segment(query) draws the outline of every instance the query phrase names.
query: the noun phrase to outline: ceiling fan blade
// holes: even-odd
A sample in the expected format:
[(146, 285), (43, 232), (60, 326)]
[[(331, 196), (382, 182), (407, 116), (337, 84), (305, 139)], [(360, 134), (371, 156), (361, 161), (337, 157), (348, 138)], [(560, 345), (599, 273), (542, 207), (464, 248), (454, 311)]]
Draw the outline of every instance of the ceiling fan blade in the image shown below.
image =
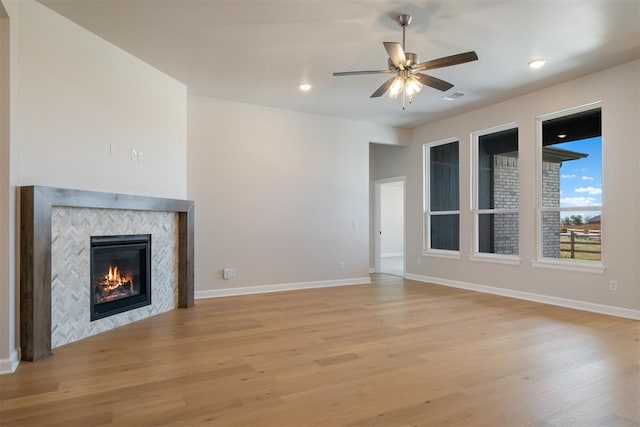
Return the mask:
[(396, 78), (397, 77), (392, 77), (383, 83), (370, 97), (373, 98), (382, 96), (383, 94), (387, 92), (393, 83)]
[(379, 74), (385, 74), (394, 73), (393, 71), (389, 70), (373, 70), (371, 71), (357, 71), (339, 72), (335, 72), (334, 71), (333, 76), (343, 76), (358, 75)]
[(446, 91), (453, 87), (454, 85), (443, 80), (430, 76), (423, 74), (417, 73), (412, 76), (417, 78), (422, 84), (437, 89), (441, 91)]
[(395, 67), (401, 69), (405, 69), (406, 60), (405, 53), (400, 43), (396, 42), (382, 42), (391, 60)]
[(478, 60), (478, 57), (474, 50), (468, 52), (462, 53), (450, 56), (440, 58), (424, 62), (416, 65), (412, 70), (421, 71), (431, 69), (446, 67), (473, 61)]

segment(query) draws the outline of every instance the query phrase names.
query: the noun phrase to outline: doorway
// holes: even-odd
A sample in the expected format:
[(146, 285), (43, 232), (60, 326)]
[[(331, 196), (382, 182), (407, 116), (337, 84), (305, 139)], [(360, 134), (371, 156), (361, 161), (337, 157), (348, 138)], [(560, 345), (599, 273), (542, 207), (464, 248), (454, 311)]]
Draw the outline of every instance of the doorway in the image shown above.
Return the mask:
[(405, 187), (406, 179), (405, 176), (375, 180), (376, 216), (375, 259), (375, 272), (403, 276), (405, 269), (404, 257), (405, 203)]

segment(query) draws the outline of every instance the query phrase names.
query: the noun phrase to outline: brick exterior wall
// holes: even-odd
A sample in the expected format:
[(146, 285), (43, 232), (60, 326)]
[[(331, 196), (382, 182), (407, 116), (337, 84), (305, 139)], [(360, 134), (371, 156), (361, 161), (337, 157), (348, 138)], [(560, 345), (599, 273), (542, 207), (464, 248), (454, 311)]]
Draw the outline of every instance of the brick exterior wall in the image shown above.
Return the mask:
[[(494, 159), (494, 205), (496, 209), (517, 209), (519, 197), (518, 158), (496, 155)], [(495, 214), (494, 219), (494, 253), (501, 254), (517, 255), (519, 246), (518, 214)], [(542, 227), (543, 257), (560, 258), (560, 229), (561, 221), (559, 212), (544, 212), (542, 219)], [(560, 163), (543, 162), (542, 181), (542, 199), (544, 207), (560, 207)]]
[[(513, 157), (494, 155), (494, 209), (517, 209), (519, 204), (519, 180), (518, 159)], [(517, 212), (507, 214), (494, 214), (494, 253), (498, 254), (517, 255), (519, 252), (519, 220)]]
[[(544, 212), (542, 216), (542, 257), (561, 258), (560, 247), (560, 229), (561, 223), (560, 212)], [(560, 171), (561, 163), (543, 162), (542, 173), (542, 207), (560, 207)]]

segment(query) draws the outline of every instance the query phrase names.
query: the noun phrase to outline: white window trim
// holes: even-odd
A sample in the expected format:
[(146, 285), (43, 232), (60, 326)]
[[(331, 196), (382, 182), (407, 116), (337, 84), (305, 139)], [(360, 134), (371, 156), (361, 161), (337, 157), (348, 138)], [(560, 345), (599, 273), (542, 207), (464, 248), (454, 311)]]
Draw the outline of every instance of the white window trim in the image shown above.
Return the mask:
[(429, 249), (427, 250), (422, 250), (422, 255), (436, 258), (457, 259), (461, 259), (460, 251), (447, 250), (439, 249)]
[(592, 205), (592, 206), (558, 207), (559, 208), (547, 207), (541, 207), (540, 210), (542, 212), (554, 212), (571, 211), (569, 212), (578, 211), (601, 211), (603, 205)]
[[(536, 171), (536, 189), (535, 193), (536, 219), (536, 253), (537, 259), (531, 261), (531, 265), (536, 268), (542, 268), (573, 271), (598, 274), (603, 274), (606, 269), (604, 262), (605, 257), (604, 244), (601, 245), (601, 261), (594, 261), (548, 258), (542, 256), (543, 247), (542, 236), (542, 212), (583, 211), (601, 211), (602, 218), (606, 217), (603, 208), (604, 204), (604, 194), (602, 195), (602, 205), (552, 208), (542, 206), (542, 158), (543, 136), (542, 127), (544, 122), (549, 120), (599, 108), (602, 112), (602, 101), (597, 101), (580, 106), (542, 115), (536, 117), (536, 155), (535, 159)], [(603, 153), (602, 167), (604, 170), (604, 151)], [(603, 187), (605, 177), (603, 173)], [(602, 229), (604, 224), (600, 224)], [(602, 140), (605, 136), (601, 135)]]
[[(458, 144), (458, 155), (460, 160), (460, 148), (461, 146), (459, 138), (453, 137), (433, 142), (423, 144), (423, 216), (423, 245), (422, 254), (428, 256), (456, 259), (460, 259), (460, 250), (453, 250), (437, 249), (431, 248), (430, 229), (431, 226), (430, 215), (446, 215), (457, 214), (460, 220), (461, 213), (460, 209), (453, 211), (441, 211), (431, 212), (430, 205), (430, 175), (429, 171), (430, 159), (430, 148), (457, 142)], [(460, 186), (460, 161), (459, 163), (459, 188)], [(460, 246), (460, 241), (457, 245)], [(460, 229), (458, 231), (460, 236)]]
[(544, 258), (537, 260), (531, 260), (532, 267), (537, 268), (564, 270), (597, 274), (604, 274), (606, 267), (600, 262), (595, 261), (555, 259), (551, 258)]
[(468, 255), (468, 260), (475, 262), (485, 262), (499, 264), (510, 265), (514, 265), (518, 266), (521, 265), (521, 259), (519, 255), (507, 255), (503, 254), (483, 253)]
[[(477, 165), (479, 157), (479, 138), (486, 135), (512, 129), (519, 129), (519, 124), (516, 122), (506, 124), (478, 131), (472, 132), (471, 137), (472, 144), (471, 167), (471, 202), (473, 222), (473, 245), (471, 253), (468, 258), (472, 261), (481, 261), (498, 263), (503, 264), (520, 265), (521, 261), (519, 255), (510, 255), (479, 252), (479, 215), (484, 214), (517, 213), (520, 219), (520, 200), (518, 200), (518, 209), (479, 209), (478, 196), (478, 191), (479, 173)], [(520, 234), (520, 225), (517, 230)], [(519, 142), (518, 144), (518, 151), (520, 151)], [(517, 251), (520, 252), (520, 247)]]

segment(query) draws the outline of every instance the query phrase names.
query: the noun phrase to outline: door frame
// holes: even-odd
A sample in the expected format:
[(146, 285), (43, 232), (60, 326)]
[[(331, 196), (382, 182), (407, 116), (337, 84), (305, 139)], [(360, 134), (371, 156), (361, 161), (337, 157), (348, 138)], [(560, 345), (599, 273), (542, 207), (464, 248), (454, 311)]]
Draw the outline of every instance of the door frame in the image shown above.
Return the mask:
[(403, 190), (403, 223), (402, 227), (403, 251), (403, 276), (406, 272), (406, 175), (373, 180), (374, 182), (374, 236), (373, 240), (374, 248), (374, 272), (380, 273), (381, 257), (381, 186), (388, 183), (402, 182)]

